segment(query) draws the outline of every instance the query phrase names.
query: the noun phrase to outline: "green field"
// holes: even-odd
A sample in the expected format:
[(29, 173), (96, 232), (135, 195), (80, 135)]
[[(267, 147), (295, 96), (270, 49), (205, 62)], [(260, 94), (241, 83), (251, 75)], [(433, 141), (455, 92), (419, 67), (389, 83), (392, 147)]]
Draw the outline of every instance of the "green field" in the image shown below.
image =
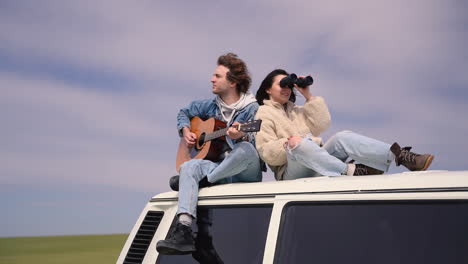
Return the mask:
[(0, 264), (24, 264), (29, 263), (44, 264), (94, 264), (115, 263), (124, 244), (127, 238), (128, 234), (117, 234), (115, 235), (87, 235), (65, 236), (31, 237), (22, 237), (0, 238)]

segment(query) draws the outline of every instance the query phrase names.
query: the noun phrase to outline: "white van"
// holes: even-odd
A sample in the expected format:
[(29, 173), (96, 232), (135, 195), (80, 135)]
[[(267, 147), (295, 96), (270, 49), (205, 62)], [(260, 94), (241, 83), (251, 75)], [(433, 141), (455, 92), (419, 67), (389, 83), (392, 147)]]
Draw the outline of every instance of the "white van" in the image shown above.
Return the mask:
[[(209, 228), (215, 250), (224, 263), (279, 263), (284, 264), (295, 263), (435, 263), (468, 263), (468, 171), (425, 171), (373, 176), (317, 177), (278, 182), (242, 183), (214, 186), (200, 190), (198, 212), (208, 213), (211, 224)], [(145, 207), (129, 236), (116, 263), (137, 263), (166, 264), (199, 263), (190, 255), (175, 256), (159, 255), (155, 248), (157, 241), (165, 239), (174, 221), (177, 208), (177, 192), (168, 192), (154, 196)]]

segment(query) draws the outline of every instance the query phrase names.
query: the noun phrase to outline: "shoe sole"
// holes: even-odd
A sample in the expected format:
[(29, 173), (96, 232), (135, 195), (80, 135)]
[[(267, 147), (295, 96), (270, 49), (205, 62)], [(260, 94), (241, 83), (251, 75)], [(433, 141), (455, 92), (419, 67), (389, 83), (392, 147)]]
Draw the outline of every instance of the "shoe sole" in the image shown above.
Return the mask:
[(172, 190), (175, 191), (179, 191), (179, 177), (181, 176), (172, 176), (169, 181), (169, 185)]
[[(172, 176), (169, 181), (169, 185), (171, 189), (171, 190), (179, 192), (179, 184), (180, 176)], [(201, 181), (203, 182), (199, 183), (199, 189), (213, 186), (215, 184), (207, 182), (209, 183), (206, 183), (205, 181)], [(176, 177), (178, 178), (173, 178)]]
[(420, 171), (424, 171), (428, 169), (428, 168), (431, 164), (434, 158), (434, 155), (430, 155), (426, 161), (423, 167)]
[(156, 246), (156, 250), (160, 253), (158, 254), (167, 255), (183, 255), (190, 254), (196, 251), (195, 246), (193, 245), (180, 245), (176, 248), (171, 244), (162, 243), (158, 243)]

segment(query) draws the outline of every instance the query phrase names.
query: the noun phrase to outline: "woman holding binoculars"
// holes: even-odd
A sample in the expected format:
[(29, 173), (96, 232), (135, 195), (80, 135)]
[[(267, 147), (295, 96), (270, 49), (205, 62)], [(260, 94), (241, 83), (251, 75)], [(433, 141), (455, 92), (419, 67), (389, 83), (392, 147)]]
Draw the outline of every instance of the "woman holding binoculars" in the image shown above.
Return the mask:
[[(331, 120), (327, 105), (322, 97), (312, 95), (310, 88), (313, 79), (309, 76), (297, 78), (295, 74), (288, 74), (285, 70), (277, 69), (267, 75), (257, 91), (256, 98), (260, 106), (256, 115), (256, 119), (262, 119), (262, 126), (256, 137), (256, 147), (261, 158), (267, 163), (274, 173), (277, 180), (289, 180), (298, 178), (318, 176), (339, 176), (343, 175), (358, 176), (382, 174), (387, 171), (393, 160), (397, 166), (402, 165), (411, 170), (426, 170), (430, 165), (434, 157), (430, 154), (418, 154), (410, 151), (411, 147), (401, 148), (396, 142), (392, 145), (349, 131), (343, 131), (336, 134), (324, 144), (319, 136), (330, 126)], [(295, 104), (296, 96), (294, 92), (294, 88), (302, 94), (307, 101), (302, 107)]]

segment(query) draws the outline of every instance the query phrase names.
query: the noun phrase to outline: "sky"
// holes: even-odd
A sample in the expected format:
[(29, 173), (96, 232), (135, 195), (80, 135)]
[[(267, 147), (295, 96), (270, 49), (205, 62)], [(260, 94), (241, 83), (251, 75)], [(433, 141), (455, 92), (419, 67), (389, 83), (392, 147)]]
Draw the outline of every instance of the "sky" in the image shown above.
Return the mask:
[[(315, 78), (311, 93), (325, 97), (332, 116), (332, 126), (322, 135), (325, 139), (342, 130), (350, 130), (390, 143), (397, 142), (418, 152), (435, 154), (432, 170), (467, 170), (468, 142), (464, 136), (468, 134), (468, 5), (467, 1), (399, 0), (317, 1), (303, 0), (281, 1), (226, 1), (90, 0), (74, 1), (52, 0), (1, 0), (0, 6), (0, 178), (0, 237), (84, 234), (128, 233), (148, 200), (154, 195), (169, 190), (168, 179), (175, 174), (176, 148), (179, 140), (176, 129), (176, 116), (179, 110), (195, 99), (212, 98), (210, 79), (219, 56), (232, 51), (247, 63), (253, 79), (251, 90), (254, 94), (264, 77), (273, 69), (280, 68), (302, 75), (310, 74)], [(393, 165), (388, 173), (402, 172), (402, 168)], [(263, 176), (266, 181), (274, 180), (270, 171)]]

